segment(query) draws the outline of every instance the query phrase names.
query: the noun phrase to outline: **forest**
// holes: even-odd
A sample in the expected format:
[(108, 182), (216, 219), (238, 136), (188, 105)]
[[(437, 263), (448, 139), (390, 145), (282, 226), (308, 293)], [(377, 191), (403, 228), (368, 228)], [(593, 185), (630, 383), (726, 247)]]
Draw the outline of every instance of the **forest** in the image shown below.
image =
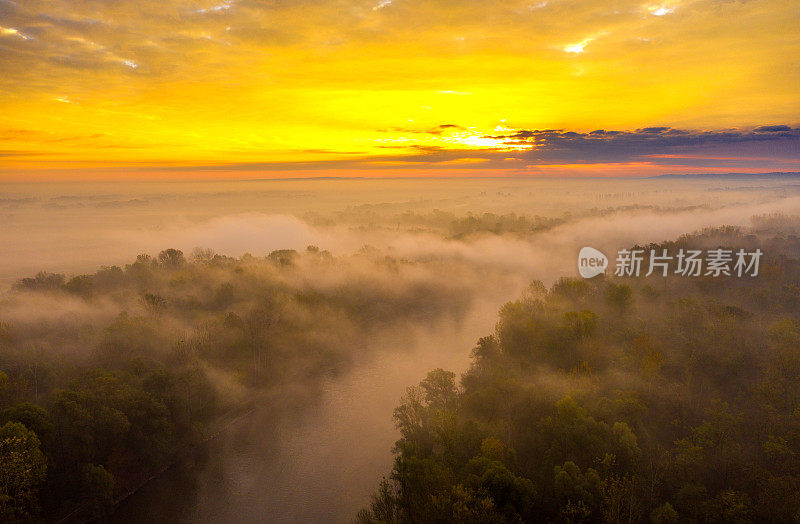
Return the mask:
[(338, 258), (311, 245), (303, 252), (280, 250), (263, 257), (226, 257), (201, 248), (188, 257), (176, 249), (166, 249), (154, 257), (143, 255), (124, 267), (104, 267), (94, 273), (66, 278), (63, 274), (43, 273), (19, 281), (1, 303), (0, 328), (0, 521), (61, 520), (81, 521), (107, 515), (125, 496), (224, 429), (231, 420), (245, 415), (257, 405), (281, 405), (298, 413), (315, 400), (325, 379), (346, 371), (354, 360), (365, 359), (376, 349), (381, 333), (406, 330), (409, 323), (422, 324), (461, 315), (469, 303), (464, 286), (366, 248), (351, 256)]
[(471, 367), (461, 375), (438, 368), (417, 385), (409, 388), (393, 416), (401, 436), (394, 448), (394, 467), (375, 489), (370, 505), (358, 514), (357, 522), (656, 522), (797, 522), (800, 518), (800, 241), (795, 233), (775, 231), (775, 221), (765, 217), (758, 221), (758, 234), (733, 227), (708, 229), (664, 243), (638, 247), (648, 252), (665, 248), (760, 247), (766, 254), (758, 277), (600, 277), (590, 280), (562, 278), (548, 288), (534, 281), (522, 297), (501, 307), (495, 331), (479, 339), (473, 350)]
[[(651, 250), (742, 248), (764, 252), (758, 277), (602, 276), (587, 280), (567, 277), (516, 285), (527, 271), (475, 256), (483, 242), (523, 236), (543, 225), (540, 219), (511, 214), (455, 215), (433, 213), (450, 235), (477, 237), (470, 252), (442, 242), (414, 258), (389, 249), (365, 246), (350, 254), (334, 254), (314, 246), (233, 257), (198, 248), (188, 255), (174, 248), (85, 274), (40, 273), (17, 281), (0, 301), (0, 519), (5, 522), (114, 520), (122, 503), (140, 507), (139, 491), (174, 466), (202, 453), (219, 453), (219, 463), (232, 459), (216, 441), (263, 440), (265, 450), (243, 455), (246, 462), (297, 461), (298, 456), (277, 454), (287, 419), (306, 420), (323, 440), (326, 421), (314, 426), (315, 406), (369, 362), (414, 360), (414, 334), (427, 329), (424, 350), (455, 362), (447, 351), (469, 354), (469, 344), (451, 350), (444, 329), (469, 332), (476, 318), (491, 317), (513, 289), (526, 289), (520, 298), (501, 306), (494, 331), (480, 337), (458, 374), (439, 366), (406, 393), (394, 411), (371, 398), (389, 378), (384, 367), (344, 404), (365, 412), (355, 435), (334, 437), (361, 440), (345, 457), (381, 465), (382, 454), (371, 455), (369, 425), (394, 418), (399, 440), (383, 454), (394, 463), (361, 512), (351, 511), (356, 522), (796, 522), (800, 516), (800, 247), (796, 218), (775, 214), (754, 216), (749, 227), (706, 228), (670, 241), (629, 248)], [(189, 470), (190, 484), (203, 484), (223, 508), (223, 483), (212, 471)], [(251, 482), (275, 492), (273, 470), (256, 471)], [(197, 500), (188, 496), (178, 521), (198, 520)], [(219, 513), (253, 521), (277, 509), (259, 511), (257, 498), (250, 514)], [(312, 497), (315, 519), (329, 510)], [(170, 514), (170, 503), (163, 501), (154, 516)], [(319, 482), (334, 482), (327, 469)], [(399, 376), (417, 376), (416, 367)], [(362, 483), (374, 482), (369, 469)], [(248, 431), (230, 432), (234, 423)]]

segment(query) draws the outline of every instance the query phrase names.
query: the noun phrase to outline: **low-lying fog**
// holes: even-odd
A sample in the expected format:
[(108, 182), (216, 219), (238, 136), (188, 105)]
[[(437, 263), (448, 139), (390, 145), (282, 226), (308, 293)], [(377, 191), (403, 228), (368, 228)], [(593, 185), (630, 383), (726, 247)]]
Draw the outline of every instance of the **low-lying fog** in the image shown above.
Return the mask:
[[(766, 179), (521, 180), (498, 179), (432, 180), (327, 180), (218, 182), (7, 184), (0, 184), (0, 243), (7, 248), (0, 259), (0, 283), (9, 284), (19, 277), (43, 270), (65, 272), (91, 271), (101, 265), (124, 264), (143, 252), (154, 253), (171, 246), (190, 253), (194, 247), (209, 247), (225, 255), (263, 254), (275, 249), (302, 248), (311, 243), (336, 254), (351, 252), (366, 244), (393, 248), (402, 256), (457, 256), (542, 274), (541, 260), (554, 261), (554, 249), (572, 253), (581, 242), (620, 244), (632, 240), (659, 240), (709, 225), (749, 223), (751, 215), (797, 210), (800, 197), (800, 178)], [(488, 212), (558, 220), (553, 227), (523, 238), (473, 236), (463, 242), (441, 241), (454, 236), (447, 229), (448, 218)], [(561, 259), (546, 269), (549, 275), (572, 271), (572, 263), (560, 267)]]
[(417, 383), (432, 368), (441, 367), (461, 373), (468, 366), (470, 350), (477, 338), (492, 331), (500, 305), (517, 297), (531, 280), (540, 279), (547, 285), (560, 276), (576, 274), (575, 256), (582, 246), (591, 245), (612, 254), (621, 247), (670, 239), (708, 226), (751, 225), (751, 216), (777, 213), (800, 215), (800, 178), (783, 179), (515, 180), (335, 180), (120, 184), (7, 184), (0, 186), (0, 246), (0, 285), (4, 293), (15, 280), (44, 270), (72, 275), (131, 262), (138, 255), (176, 247), (189, 255), (196, 246), (234, 257), (247, 253), (261, 257), (276, 249), (303, 249), (310, 244), (345, 257), (369, 245), (398, 258), (444, 268), (446, 278), (464, 279), (470, 306), (459, 318), (446, 317), (424, 325), (411, 325), (401, 334), (386, 333), (373, 340), (381, 351), (372, 351), (342, 374), (327, 378), (320, 397), (299, 413), (281, 403), (281, 391), (273, 392), (257, 411), (232, 425), (212, 446), (211, 457), (201, 467), (195, 496), (179, 501), (164, 494), (175, 492), (180, 475), (167, 475), (124, 502), (114, 520), (134, 520), (145, 515), (197, 521), (347, 522), (365, 505), (379, 478), (391, 469), (391, 446), (397, 438), (390, 415), (407, 386)]

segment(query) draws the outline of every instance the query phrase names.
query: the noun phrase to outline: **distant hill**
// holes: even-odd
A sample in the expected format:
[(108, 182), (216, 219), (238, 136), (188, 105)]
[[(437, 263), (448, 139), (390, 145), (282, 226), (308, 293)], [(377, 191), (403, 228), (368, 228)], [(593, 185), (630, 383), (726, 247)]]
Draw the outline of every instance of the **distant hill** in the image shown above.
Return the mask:
[(687, 174), (683, 175), (679, 174), (671, 174), (659, 175), (646, 178), (667, 179), (681, 179), (685, 178), (698, 179), (758, 179), (781, 178), (800, 178), (800, 172), (770, 172), (766, 173), (709, 173)]

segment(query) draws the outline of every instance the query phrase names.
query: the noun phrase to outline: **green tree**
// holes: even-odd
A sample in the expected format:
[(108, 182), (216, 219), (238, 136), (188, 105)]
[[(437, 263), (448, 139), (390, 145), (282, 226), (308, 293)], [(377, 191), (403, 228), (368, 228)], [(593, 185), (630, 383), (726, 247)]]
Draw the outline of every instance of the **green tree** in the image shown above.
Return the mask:
[(9, 422), (0, 428), (0, 521), (26, 521), (35, 516), (39, 511), (38, 491), (45, 478), (46, 470), (46, 459), (40, 448), (40, 441), (34, 432), (17, 422)]
[(43, 449), (49, 448), (53, 438), (54, 428), (48, 412), (42, 407), (26, 402), (6, 409), (0, 412), (0, 424), (8, 422), (19, 422), (34, 432), (41, 442)]
[(173, 248), (172, 248), (159, 252), (158, 258), (158, 262), (162, 267), (169, 268), (177, 268), (183, 266), (186, 262), (183, 252)]
[(676, 510), (667, 502), (652, 511), (650, 517), (650, 521), (654, 524), (676, 524), (680, 518)]

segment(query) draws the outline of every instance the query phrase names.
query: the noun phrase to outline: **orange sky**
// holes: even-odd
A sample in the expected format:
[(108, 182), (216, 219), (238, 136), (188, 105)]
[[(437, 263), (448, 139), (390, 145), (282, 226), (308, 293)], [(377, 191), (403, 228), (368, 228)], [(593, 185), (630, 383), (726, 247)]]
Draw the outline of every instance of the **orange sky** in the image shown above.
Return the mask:
[[(794, 0), (706, 1), (518, 1), (410, 0), (332, 1), (244, 0), (240, 1), (122, 0), (100, 4), (89, 0), (0, 0), (0, 179), (105, 178), (244, 178), (277, 176), (634, 175), (666, 172), (797, 171), (800, 97), (800, 8)], [(624, 131), (626, 136), (587, 134), (595, 129)], [(558, 137), (532, 134), (545, 129), (564, 130)], [(656, 133), (635, 131), (656, 126), (667, 128)]]

